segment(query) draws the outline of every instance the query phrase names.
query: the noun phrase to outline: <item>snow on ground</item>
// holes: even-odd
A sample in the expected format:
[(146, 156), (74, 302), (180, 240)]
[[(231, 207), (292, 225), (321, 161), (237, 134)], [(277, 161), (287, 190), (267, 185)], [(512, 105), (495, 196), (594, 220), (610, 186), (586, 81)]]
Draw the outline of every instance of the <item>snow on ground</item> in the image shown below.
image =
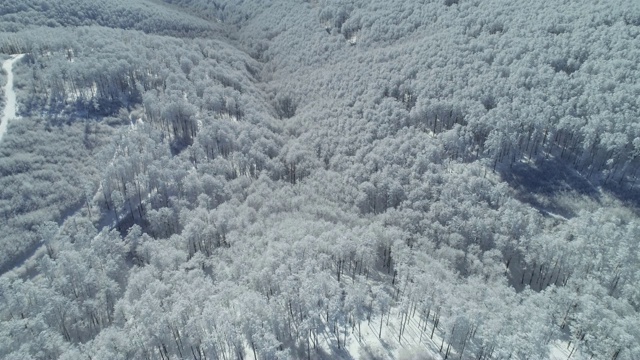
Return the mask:
[(383, 322), (382, 337), (378, 337), (380, 322), (380, 317), (373, 317), (369, 325), (365, 320), (361, 324), (361, 335), (357, 328), (348, 336), (346, 348), (353, 359), (367, 360), (372, 359), (438, 360), (443, 358), (438, 351), (442, 340), (437, 330), (432, 340), (429, 337), (433, 323), (429, 322), (426, 330), (421, 337), (421, 332), (418, 326), (419, 319), (417, 315), (411, 318), (407, 324), (400, 342), (399, 340), (400, 318), (396, 308), (391, 312), (387, 327), (387, 319), (385, 315)]
[(579, 349), (571, 353), (572, 347), (568, 348), (568, 342), (558, 340), (551, 343), (550, 346), (550, 360), (568, 360), (566, 359), (580, 360), (584, 358), (581, 355)]
[(0, 142), (7, 129), (9, 120), (17, 117), (16, 112), (16, 96), (13, 85), (14, 85), (12, 68), (14, 63), (22, 58), (25, 54), (16, 54), (18, 55), (13, 55), (3, 63), (2, 67), (5, 71), (7, 75), (7, 81), (4, 88), (4, 93), (6, 98), (5, 105), (0, 123)]
[[(340, 350), (338, 346), (336, 336), (331, 332), (330, 327), (325, 323), (325, 331), (318, 335), (320, 352), (316, 352), (312, 349), (311, 359), (383, 360), (440, 360), (444, 359), (444, 353), (438, 352), (442, 345), (445, 350), (448, 344), (443, 341), (441, 327), (437, 328), (433, 334), (433, 340), (430, 337), (433, 327), (432, 315), (427, 322), (426, 330), (419, 311), (411, 312), (401, 338), (399, 337), (402, 318), (401, 313), (401, 306), (392, 306), (390, 312), (382, 316), (382, 329), (380, 333), (381, 316), (372, 316), (370, 321), (364, 320), (355, 326), (347, 325), (346, 340), (344, 323), (340, 325)], [(457, 359), (461, 356), (452, 348), (448, 358)], [(350, 281), (351, 277), (346, 273), (343, 281)], [(372, 280), (368, 280), (369, 286), (373, 286), (376, 283)], [(468, 351), (463, 356), (470, 356)]]
[[(433, 323), (429, 322), (427, 328), (421, 339), (417, 315), (410, 319), (400, 342), (398, 340), (398, 332), (400, 325), (400, 319), (396, 311), (392, 310), (388, 327), (385, 316), (381, 339), (378, 335), (380, 321), (379, 317), (373, 318), (369, 325), (365, 320), (361, 325), (361, 336), (359, 336), (357, 328), (348, 336), (346, 348), (349, 354), (347, 359), (364, 360), (376, 359), (385, 360), (389, 359), (408, 360), (442, 360), (444, 355), (438, 351), (443, 341), (437, 329), (432, 341), (429, 337)], [(556, 340), (549, 345), (549, 360), (583, 360), (584, 358), (578, 348), (572, 353), (573, 347), (567, 348), (568, 344), (566, 341)], [(467, 351), (462, 358), (475, 358), (475, 354)], [(453, 351), (448, 358), (457, 359), (461, 356)], [(443, 343), (445, 349), (447, 344)]]
[(561, 215), (550, 211), (543, 210), (539, 211), (544, 215), (549, 216), (558, 220), (564, 221), (568, 221), (569, 219), (564, 216)]

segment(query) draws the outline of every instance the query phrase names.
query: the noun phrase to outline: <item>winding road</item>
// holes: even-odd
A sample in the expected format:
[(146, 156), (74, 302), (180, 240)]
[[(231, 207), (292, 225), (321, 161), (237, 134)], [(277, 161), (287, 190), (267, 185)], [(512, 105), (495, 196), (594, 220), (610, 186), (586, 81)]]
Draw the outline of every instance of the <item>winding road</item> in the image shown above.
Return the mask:
[(14, 78), (12, 70), (13, 64), (24, 56), (24, 54), (19, 54), (17, 55), (13, 55), (3, 63), (2, 68), (6, 73), (7, 81), (4, 87), (5, 100), (5, 104), (0, 123), (0, 142), (7, 130), (9, 120), (17, 117), (16, 112), (16, 95), (14, 89)]

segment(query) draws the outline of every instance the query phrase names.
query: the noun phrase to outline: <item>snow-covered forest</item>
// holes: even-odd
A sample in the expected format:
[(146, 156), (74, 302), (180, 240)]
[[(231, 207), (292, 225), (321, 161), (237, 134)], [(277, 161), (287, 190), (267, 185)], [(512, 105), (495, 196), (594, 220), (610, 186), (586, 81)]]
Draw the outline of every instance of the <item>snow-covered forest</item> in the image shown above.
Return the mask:
[(409, 0), (8, 0), (0, 2), (1, 123), (0, 142), (0, 359), (261, 359), (573, 359), (640, 360), (640, 2), (617, 0)]

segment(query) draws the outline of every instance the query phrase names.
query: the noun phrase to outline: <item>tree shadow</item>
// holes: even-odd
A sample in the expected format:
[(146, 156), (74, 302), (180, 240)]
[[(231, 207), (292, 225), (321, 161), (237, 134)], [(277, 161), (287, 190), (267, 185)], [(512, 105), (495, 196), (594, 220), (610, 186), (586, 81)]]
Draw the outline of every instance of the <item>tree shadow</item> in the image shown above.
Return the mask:
[(601, 194), (598, 187), (577, 171), (556, 158), (549, 158), (539, 162), (517, 162), (508, 167), (497, 169), (502, 179), (510, 185), (516, 192), (516, 196), (519, 200), (529, 204), (545, 215), (556, 214), (568, 218), (575, 216), (575, 210), (559, 201), (562, 195), (573, 194), (590, 198), (596, 201), (600, 200)]
[(322, 345), (314, 347), (311, 343), (308, 349), (306, 342), (294, 341), (285, 341), (285, 347), (289, 347), (292, 351), (295, 359), (299, 359), (326, 360), (340, 359), (343, 360), (353, 360), (354, 358), (344, 346), (338, 346), (334, 335), (328, 332), (326, 328), (323, 327), (318, 334), (318, 338), (322, 338)]
[(640, 208), (640, 186), (631, 182), (621, 181), (623, 182), (609, 182), (603, 185), (602, 188), (619, 200), (624, 203), (629, 207), (634, 208)]

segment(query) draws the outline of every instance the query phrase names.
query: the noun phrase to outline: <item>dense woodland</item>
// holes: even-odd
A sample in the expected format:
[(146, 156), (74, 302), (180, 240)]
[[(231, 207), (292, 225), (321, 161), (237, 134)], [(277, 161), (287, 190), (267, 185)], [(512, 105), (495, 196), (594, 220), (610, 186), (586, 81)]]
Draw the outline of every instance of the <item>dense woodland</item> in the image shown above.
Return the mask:
[(26, 54), (13, 68), (21, 118), (12, 121), (0, 144), (0, 354), (3, 359), (448, 359), (555, 359), (560, 346), (565, 358), (625, 360), (640, 359), (640, 181), (640, 68), (640, 2), (586, 0), (582, 2), (479, 0), (398, 1), (188, 0), (147, 1), (17, 0), (0, 2), (0, 52)]

